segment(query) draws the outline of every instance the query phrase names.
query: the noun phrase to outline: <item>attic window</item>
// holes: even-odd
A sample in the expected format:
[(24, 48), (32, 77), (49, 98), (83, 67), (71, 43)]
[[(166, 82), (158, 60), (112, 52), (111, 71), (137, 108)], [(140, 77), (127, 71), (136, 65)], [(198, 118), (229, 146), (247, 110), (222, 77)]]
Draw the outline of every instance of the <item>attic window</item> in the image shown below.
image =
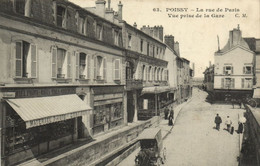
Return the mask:
[(66, 8), (65, 8), (61, 6), (57, 6), (57, 15), (56, 19), (57, 23), (57, 26), (64, 28), (66, 28), (66, 19), (67, 15), (66, 17), (67, 13)]

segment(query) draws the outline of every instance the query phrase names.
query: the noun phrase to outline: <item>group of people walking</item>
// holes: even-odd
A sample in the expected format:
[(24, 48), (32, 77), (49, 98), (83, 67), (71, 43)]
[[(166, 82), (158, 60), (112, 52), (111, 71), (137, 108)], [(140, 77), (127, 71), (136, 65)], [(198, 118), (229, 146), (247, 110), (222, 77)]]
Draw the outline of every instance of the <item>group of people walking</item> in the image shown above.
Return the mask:
[[(233, 134), (234, 130), (234, 127), (232, 125), (232, 121), (228, 115), (225, 122), (226, 127), (227, 126), (226, 130), (231, 134)], [(216, 129), (218, 130), (220, 129), (220, 125), (222, 122), (222, 120), (220, 116), (219, 115), (218, 113), (215, 118), (215, 121), (214, 121), (216, 125)], [(239, 122), (238, 129), (237, 128), (237, 133), (239, 134), (243, 132), (243, 123), (241, 122)]]
[(168, 118), (168, 125), (171, 126), (173, 125), (174, 113), (173, 107), (171, 105), (170, 109), (170, 111), (168, 107), (165, 107), (164, 111), (165, 119), (166, 121)]

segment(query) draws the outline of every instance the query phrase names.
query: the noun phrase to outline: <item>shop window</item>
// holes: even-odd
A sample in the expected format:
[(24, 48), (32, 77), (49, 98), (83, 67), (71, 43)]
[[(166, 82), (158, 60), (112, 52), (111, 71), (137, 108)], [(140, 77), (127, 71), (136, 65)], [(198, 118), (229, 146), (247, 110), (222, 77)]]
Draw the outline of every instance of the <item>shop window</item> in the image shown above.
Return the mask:
[(142, 54), (143, 51), (143, 40), (141, 38), (140, 45), (140, 50)]
[(96, 56), (94, 59), (94, 79), (99, 80), (105, 80), (106, 78), (106, 58), (104, 58), (100, 56)]
[(252, 74), (252, 66), (247, 66), (243, 67), (243, 73), (246, 74)]
[(251, 78), (242, 78), (241, 83), (242, 83), (241, 87), (242, 85), (242, 88), (252, 88), (253, 83), (253, 79)]
[(108, 117), (107, 119), (107, 111), (108, 113), (106, 106), (104, 105), (100, 106), (95, 106), (94, 109), (94, 115), (93, 117), (94, 125), (97, 125), (106, 123), (109, 119)]
[(66, 50), (59, 48), (53, 47), (52, 50), (52, 78), (71, 78), (71, 57), (70, 52), (67, 52)]
[(20, 42), (16, 42), (15, 63), (15, 77), (18, 78), (36, 78), (37, 74), (37, 52), (36, 45), (23, 41), (18, 41)]
[(128, 48), (131, 48), (132, 44), (132, 37), (129, 33), (128, 35)]
[(118, 46), (119, 44), (119, 33), (116, 29), (114, 32), (114, 44)]
[(114, 80), (120, 80), (121, 77), (120, 72), (120, 59), (116, 59), (115, 61), (114, 59)]
[(102, 32), (103, 30), (102, 25), (98, 24), (97, 23), (96, 32), (96, 37), (98, 40), (102, 40)]
[(223, 73), (224, 75), (228, 75), (233, 74), (233, 67), (231, 66), (224, 66), (223, 69)]
[(67, 9), (64, 7), (57, 5), (57, 11), (56, 20), (57, 26), (64, 28), (66, 28), (67, 16)]
[(120, 103), (116, 103), (118, 104), (113, 104), (111, 107), (111, 113), (112, 117), (110, 118), (115, 119), (122, 118), (122, 104)]

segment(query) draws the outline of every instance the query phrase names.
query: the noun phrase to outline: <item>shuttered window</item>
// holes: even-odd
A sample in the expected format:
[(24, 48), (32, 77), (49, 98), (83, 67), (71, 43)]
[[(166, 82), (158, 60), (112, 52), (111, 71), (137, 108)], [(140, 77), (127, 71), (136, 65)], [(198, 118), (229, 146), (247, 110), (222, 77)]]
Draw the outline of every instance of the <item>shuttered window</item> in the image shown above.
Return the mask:
[(22, 42), (16, 42), (16, 54), (15, 58), (16, 56), (15, 67), (15, 76), (18, 77), (22, 77), (22, 49), (23, 51), (22, 46)]
[(103, 79), (106, 80), (106, 74), (107, 66), (106, 68), (107, 65), (106, 58), (103, 58)]
[(32, 78), (36, 78), (37, 76), (37, 50), (36, 52), (37, 48), (36, 50), (36, 45), (32, 44), (31, 45), (31, 76)]
[(76, 61), (75, 65), (76, 63), (76, 73), (75, 78), (78, 79), (79, 79), (79, 53), (77, 52), (75, 52)]
[(57, 78), (57, 49), (58, 48), (54, 47), (52, 49), (52, 78)]
[(90, 68), (91, 62), (91, 57), (89, 54), (87, 57), (87, 78), (90, 79), (90, 70), (91, 72)]
[(117, 58), (114, 62), (114, 76), (115, 80), (120, 80), (120, 60), (118, 59)]
[(70, 52), (67, 52), (67, 78), (71, 78), (72, 77), (71, 70), (72, 69), (71, 66), (71, 56)]

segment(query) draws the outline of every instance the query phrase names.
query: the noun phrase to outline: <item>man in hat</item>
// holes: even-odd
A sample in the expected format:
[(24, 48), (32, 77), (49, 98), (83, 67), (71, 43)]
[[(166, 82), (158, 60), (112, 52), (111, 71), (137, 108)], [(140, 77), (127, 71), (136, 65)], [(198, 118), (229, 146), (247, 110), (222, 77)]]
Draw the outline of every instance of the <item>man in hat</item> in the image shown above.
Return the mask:
[(222, 122), (222, 120), (220, 116), (219, 115), (218, 113), (215, 118), (216, 128), (219, 132), (220, 126), (220, 125)]

